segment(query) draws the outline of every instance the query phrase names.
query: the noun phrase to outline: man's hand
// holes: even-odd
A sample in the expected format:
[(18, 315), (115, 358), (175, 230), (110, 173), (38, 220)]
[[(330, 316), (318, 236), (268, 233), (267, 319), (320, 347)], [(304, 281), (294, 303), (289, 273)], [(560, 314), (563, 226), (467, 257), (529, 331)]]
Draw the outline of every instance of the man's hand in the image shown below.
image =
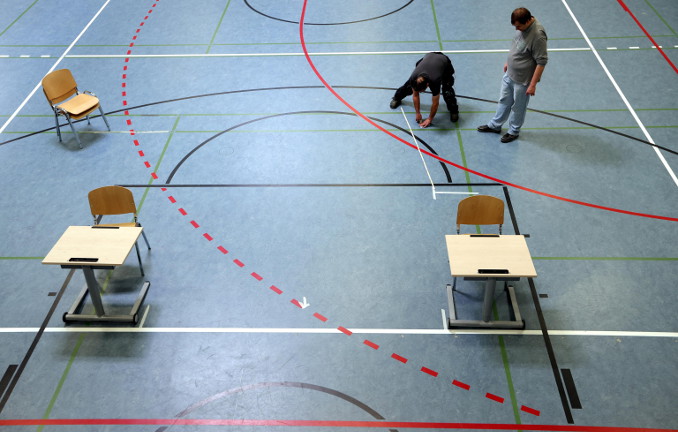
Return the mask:
[(428, 119), (422, 121), (418, 121), (419, 124), (421, 128), (425, 128), (432, 124), (432, 120), (430, 118), (426, 118)]
[(527, 89), (526, 92), (527, 95), (534, 96), (536, 92), (536, 85), (534, 85), (530, 84)]
[(420, 124), (422, 121), (422, 116), (420, 112), (416, 112), (415, 118), (416, 122)]

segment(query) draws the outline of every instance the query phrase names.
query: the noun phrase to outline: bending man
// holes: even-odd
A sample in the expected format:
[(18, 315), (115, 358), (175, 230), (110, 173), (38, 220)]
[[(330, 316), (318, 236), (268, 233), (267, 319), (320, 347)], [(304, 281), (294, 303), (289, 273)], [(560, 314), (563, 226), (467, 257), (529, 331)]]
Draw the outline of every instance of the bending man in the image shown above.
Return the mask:
[[(439, 52), (432, 52), (427, 54), (415, 64), (415, 68), (410, 77), (395, 93), (390, 103), (391, 110), (397, 108), (405, 97), (412, 95), (416, 116), (417, 123), (424, 128), (431, 124), (436, 114), (438, 109), (441, 90), (449, 112), (451, 121), (458, 122), (458, 105), (453, 87), (454, 81), (454, 69), (450, 60), (447, 56)], [(428, 88), (431, 90), (432, 98), (431, 108), (428, 119), (423, 119), (420, 110), (420, 93)]]

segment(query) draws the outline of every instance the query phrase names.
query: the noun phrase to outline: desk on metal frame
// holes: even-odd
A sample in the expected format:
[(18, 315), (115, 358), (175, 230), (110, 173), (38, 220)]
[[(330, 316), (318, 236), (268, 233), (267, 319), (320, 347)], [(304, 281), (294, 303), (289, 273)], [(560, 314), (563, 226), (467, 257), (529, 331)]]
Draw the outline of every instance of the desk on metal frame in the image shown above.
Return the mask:
[[(123, 264), (142, 231), (143, 227), (111, 227), (89, 226), (70, 226), (64, 233), (44, 259), (42, 264), (59, 265), (63, 268), (79, 268), (83, 270), (87, 285), (82, 291), (68, 312), (64, 313), (63, 320), (67, 322), (77, 321), (94, 322), (117, 322), (137, 324), (138, 320), (138, 311), (145, 297), (150, 286), (150, 282), (145, 281), (139, 294), (129, 314), (117, 315), (109, 315), (105, 313), (101, 297), (101, 288), (94, 274), (94, 269), (104, 269), (111, 270)], [(84, 314), (78, 313), (88, 292), (96, 314)]]
[[(513, 287), (506, 284), (507, 281), (515, 281), (522, 277), (532, 278), (537, 276), (524, 236), (520, 235), (445, 235), (451, 274), (455, 277), (462, 277), (466, 280), (479, 280), (486, 281), (482, 311), (482, 320), (457, 320), (453, 289), (449, 284), (447, 288), (450, 317), (448, 321), (448, 328), (485, 328), (524, 329), (525, 324), (520, 315)], [(512, 319), (504, 321), (491, 321), (491, 315), (492, 303), (494, 299), (495, 286), (497, 281), (505, 281)]]

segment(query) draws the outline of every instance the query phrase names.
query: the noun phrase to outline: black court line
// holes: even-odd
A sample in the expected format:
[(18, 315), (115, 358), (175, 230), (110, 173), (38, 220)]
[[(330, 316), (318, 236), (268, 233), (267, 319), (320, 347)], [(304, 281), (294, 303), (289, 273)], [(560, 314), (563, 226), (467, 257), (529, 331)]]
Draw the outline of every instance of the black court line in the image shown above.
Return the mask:
[[(533, 278), (527, 278), (540, 327), (549, 359), (552, 369), (559, 395), (566, 419), (569, 424), (574, 424), (572, 413), (570, 407), (565, 391), (554, 350), (551, 343), (546, 322), (540, 304)], [(512, 203), (510, 197), (508, 187), (503, 186), (504, 193), (515, 233), (520, 236), (520, 232)]]
[(18, 366), (18, 365), (13, 364), (8, 366), (4, 374), (3, 375), (2, 379), (0, 379), (0, 396), (1, 398), (7, 388), (8, 385)]
[[(385, 14), (379, 16), (358, 20), (344, 22), (330, 23), (316, 23), (304, 22), (304, 25), (315, 25), (319, 26), (342, 25), (351, 24), (369, 21), (374, 20), (385, 17), (398, 12), (411, 4), (415, 0), (409, 0), (408, 2), (399, 8)], [(244, 0), (244, 3), (253, 11), (267, 18), (274, 20), (288, 23), (299, 24), (299, 21), (289, 20), (284, 19), (276, 17), (266, 14), (255, 8), (247, 1), (249, 0)]]
[[(260, 388), (281, 387), (289, 387), (317, 391), (337, 397), (359, 408), (378, 420), (386, 420), (383, 416), (375, 410), (357, 399), (339, 391), (330, 388), (308, 383), (298, 382), (261, 382), (224, 391), (204, 399), (190, 406), (175, 416), (175, 418), (183, 417), (204, 406), (230, 395)], [(161, 432), (167, 429), (167, 427), (160, 427), (155, 432)], [(397, 432), (397, 429), (390, 429), (391, 432)]]
[[(286, 86), (282, 87), (275, 87), (248, 89), (218, 92), (189, 96), (153, 102), (107, 112), (107, 116), (123, 112), (151, 106), (200, 98), (250, 92), (280, 90), (311, 89), (325, 89), (325, 86)], [(639, 138), (597, 125), (556, 114), (534, 109), (528, 107), (527, 110), (533, 112), (555, 117), (594, 128), (630, 139), (662, 150), (678, 156), (678, 152), (668, 148)], [(397, 89), (390, 87), (360, 86), (336, 85), (332, 88), (355, 89), (384, 90), (394, 91)], [(42, 133), (57, 129), (55, 126), (14, 138), (0, 143), (0, 146), (7, 144)], [(459, 98), (491, 103), (496, 105), (497, 101), (461, 95), (457, 94), (456, 97)], [(90, 119), (100, 117), (100, 115), (93, 115)], [(73, 123), (78, 123), (86, 119), (74, 121)], [(67, 126), (66, 122), (60, 126)]]
[(54, 300), (51, 307), (35, 337), (23, 359), (16, 371), (11, 382), (8, 387), (6, 392), (0, 402), (0, 413), (1, 413), (10, 397), (20, 378), (37, 345), (41, 338), (44, 332), (72, 277), (76, 269), (71, 269), (68, 274), (62, 286)]
[[(358, 117), (356, 113), (351, 112), (316, 110), (307, 110), (301, 111), (274, 114), (249, 120), (231, 127), (218, 133), (203, 141), (186, 154), (173, 169), (167, 179), (165, 183), (170, 184), (173, 178), (181, 166), (199, 149), (218, 137), (226, 133), (252, 123), (278, 117), (292, 115), (315, 114), (328, 114), (345, 115), (354, 117)], [(373, 120), (385, 124), (397, 129), (410, 136), (411, 132), (395, 124), (373, 117), (367, 117)], [(449, 183), (451, 183), (452, 179), (446, 164), (439, 160), (439, 163)], [(422, 139), (415, 135), (417, 141), (422, 143), (431, 153), (437, 156), (438, 154), (435, 150)]]

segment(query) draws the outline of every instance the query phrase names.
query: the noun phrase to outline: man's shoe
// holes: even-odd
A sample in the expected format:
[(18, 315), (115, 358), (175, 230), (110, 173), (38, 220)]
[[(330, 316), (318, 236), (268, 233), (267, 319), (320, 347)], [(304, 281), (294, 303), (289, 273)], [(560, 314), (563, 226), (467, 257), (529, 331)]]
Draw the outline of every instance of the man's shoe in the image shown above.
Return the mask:
[(394, 99), (392, 99), (390, 103), (390, 107), (391, 109), (395, 109), (399, 107), (401, 103), (401, 101)]
[(501, 129), (495, 129), (490, 127), (486, 125), (482, 125), (477, 128), (478, 132), (491, 133), (489, 132), (494, 133), (500, 134), (501, 133)]
[(451, 122), (455, 123), (458, 122), (459, 118), (459, 116), (458, 112), (456, 113), (450, 113), (450, 118)]
[(518, 135), (514, 135), (507, 133), (503, 135), (500, 140), (503, 143), (507, 143), (511, 142), (515, 140), (519, 137)]

